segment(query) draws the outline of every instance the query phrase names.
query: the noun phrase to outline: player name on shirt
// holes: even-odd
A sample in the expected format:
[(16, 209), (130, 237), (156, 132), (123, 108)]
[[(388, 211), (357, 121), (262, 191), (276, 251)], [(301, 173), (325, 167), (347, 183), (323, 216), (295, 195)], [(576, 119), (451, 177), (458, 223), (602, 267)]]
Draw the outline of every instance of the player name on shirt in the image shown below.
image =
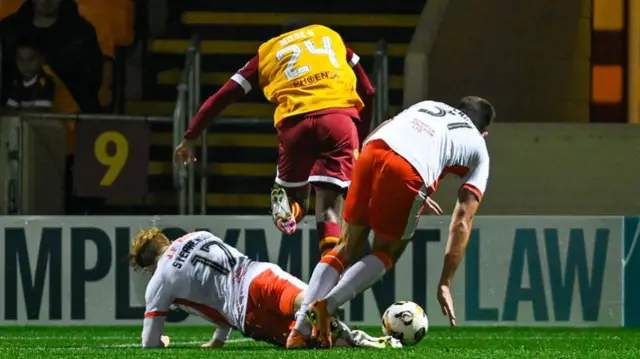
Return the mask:
[(289, 44), (294, 41), (307, 38), (310, 38), (316, 35), (315, 34), (312, 29), (307, 29), (305, 30), (296, 32), (287, 36), (279, 41), (280, 46), (285, 46)]
[[(178, 269), (182, 269), (192, 252), (200, 243), (205, 242), (191, 258), (190, 263), (195, 266), (201, 265), (210, 268), (219, 274), (224, 275), (228, 275), (237, 264), (237, 260), (226, 245), (222, 242), (214, 240), (209, 236), (205, 235), (201, 235), (190, 238), (182, 247), (175, 258), (169, 254), (168, 257), (173, 260), (172, 266)], [(217, 247), (218, 253), (222, 255), (226, 260), (216, 262), (215, 257), (210, 256), (212, 247)], [(182, 243), (185, 239), (179, 239), (175, 242)]]

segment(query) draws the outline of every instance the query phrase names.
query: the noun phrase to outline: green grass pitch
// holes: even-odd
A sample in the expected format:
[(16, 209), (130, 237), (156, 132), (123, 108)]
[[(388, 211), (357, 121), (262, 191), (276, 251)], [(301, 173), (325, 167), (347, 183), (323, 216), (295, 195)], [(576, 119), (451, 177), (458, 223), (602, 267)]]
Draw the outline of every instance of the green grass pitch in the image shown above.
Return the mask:
[[(426, 338), (418, 345), (401, 349), (349, 349), (288, 351), (265, 344), (254, 342), (236, 335), (223, 349), (199, 349), (199, 343), (209, 340), (212, 330), (206, 327), (168, 327), (165, 334), (171, 337), (173, 347), (166, 349), (144, 350), (139, 348), (141, 329), (136, 327), (0, 327), (0, 358), (95, 358), (104, 359), (187, 358), (191, 359), (202, 358), (230, 359), (243, 358), (312, 358), (343, 359), (350, 358), (383, 359), (398, 358), (467, 358), (471, 359), (530, 358), (546, 359), (551, 358), (640, 358), (640, 330), (591, 328), (587, 329), (564, 329), (560, 328), (544, 329), (522, 328), (432, 328)], [(379, 328), (363, 328), (371, 334), (380, 334)]]

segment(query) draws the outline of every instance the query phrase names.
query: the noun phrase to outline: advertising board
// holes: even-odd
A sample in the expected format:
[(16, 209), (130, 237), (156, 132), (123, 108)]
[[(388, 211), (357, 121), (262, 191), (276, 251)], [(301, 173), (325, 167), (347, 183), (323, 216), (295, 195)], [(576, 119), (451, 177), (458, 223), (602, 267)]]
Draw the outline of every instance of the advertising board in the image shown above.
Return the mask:
[[(1, 249), (0, 324), (57, 325), (140, 325), (144, 311), (144, 289), (148, 276), (131, 269), (127, 262), (130, 240), (142, 228), (157, 226), (172, 240), (192, 230), (209, 230), (256, 260), (273, 262), (306, 281), (318, 260), (317, 235), (312, 217), (307, 219), (293, 236), (284, 236), (274, 228), (269, 216), (167, 216), (163, 217), (6, 217), (1, 220), (0, 243)], [(453, 288), (458, 325), (577, 326), (620, 326), (623, 320), (623, 260), (623, 217), (526, 217), (488, 216), (476, 218), (465, 259), (456, 276)], [(379, 325), (382, 312), (397, 300), (413, 300), (427, 309), (432, 325), (447, 325), (447, 320), (441, 313), (435, 296), (447, 237), (448, 218), (444, 217), (423, 217), (412, 243), (396, 266), (370, 290), (345, 305), (341, 314), (347, 322), (357, 325)], [(175, 324), (208, 325), (204, 321), (174, 310), (168, 320)]]

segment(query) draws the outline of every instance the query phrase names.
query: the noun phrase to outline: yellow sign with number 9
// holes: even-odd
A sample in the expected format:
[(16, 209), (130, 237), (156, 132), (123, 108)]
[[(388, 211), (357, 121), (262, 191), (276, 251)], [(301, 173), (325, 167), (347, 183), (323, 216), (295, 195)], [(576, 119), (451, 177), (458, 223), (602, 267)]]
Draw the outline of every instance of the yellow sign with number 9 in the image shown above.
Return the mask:
[[(111, 186), (122, 171), (126, 163), (129, 156), (129, 143), (127, 139), (122, 133), (115, 131), (105, 131), (98, 136), (94, 144), (94, 153), (96, 158), (99, 162), (107, 167), (107, 170), (100, 182), (100, 186)], [(113, 143), (114, 151), (111, 153), (107, 150), (110, 143)]]

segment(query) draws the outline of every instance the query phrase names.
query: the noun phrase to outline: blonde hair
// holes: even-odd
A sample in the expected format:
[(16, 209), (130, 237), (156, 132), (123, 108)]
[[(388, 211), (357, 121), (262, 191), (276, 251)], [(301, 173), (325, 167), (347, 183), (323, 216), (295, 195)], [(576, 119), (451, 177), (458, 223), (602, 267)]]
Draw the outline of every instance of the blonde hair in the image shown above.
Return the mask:
[(129, 257), (130, 264), (134, 267), (139, 268), (145, 268), (155, 264), (164, 251), (171, 243), (167, 237), (158, 228), (154, 227), (147, 230), (141, 230), (132, 241)]

